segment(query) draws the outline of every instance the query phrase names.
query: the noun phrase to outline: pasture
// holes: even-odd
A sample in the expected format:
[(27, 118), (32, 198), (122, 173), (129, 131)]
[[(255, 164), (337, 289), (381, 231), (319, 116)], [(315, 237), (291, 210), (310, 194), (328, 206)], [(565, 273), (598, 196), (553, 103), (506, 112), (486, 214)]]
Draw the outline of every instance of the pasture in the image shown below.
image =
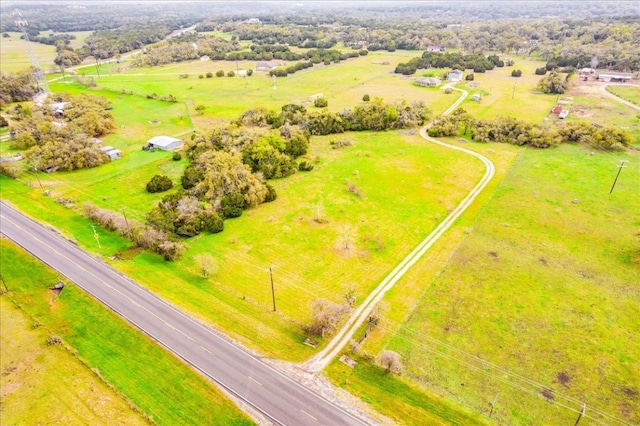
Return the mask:
[(2, 322), (2, 329), (0, 351), (0, 367), (3, 373), (0, 379), (0, 391), (3, 410), (2, 419), (5, 424), (45, 424), (58, 425), (81, 424), (106, 424), (112, 422), (120, 424), (143, 425), (148, 423), (140, 413), (132, 408), (130, 403), (95, 374), (65, 347), (45, 344), (50, 336), (46, 328), (29, 318), (27, 314), (17, 307), (4, 295), (0, 300), (0, 318)]
[[(146, 420), (128, 404), (133, 405), (157, 424), (197, 424), (202, 422), (228, 425), (251, 424), (248, 418), (210, 383), (187, 366), (74, 285), (69, 282), (57, 297), (47, 288), (62, 279), (59, 275), (5, 239), (1, 239), (2, 276), (9, 290), (2, 298), (10, 298), (11, 302), (2, 299), (2, 354), (3, 374), (2, 385), (3, 423), (34, 424), (41, 422), (60, 424), (112, 423), (116, 420), (124, 424), (147, 424)], [(58, 336), (66, 347), (46, 346), (48, 336)], [(14, 317), (22, 314), (11, 307), (13, 301), (30, 319)], [(27, 328), (33, 324), (40, 324), (34, 331)]]
[[(638, 263), (638, 241), (640, 201), (637, 196), (640, 185), (640, 157), (636, 152), (618, 153), (591, 152), (579, 146), (565, 145), (551, 150), (523, 150), (491, 200), (436, 278), (422, 280), (424, 292), (416, 308), (399, 324), (389, 319), (384, 327), (388, 339), (383, 345), (402, 354), (406, 376), (475, 410), (488, 414), (495, 396), (500, 395), (493, 414), (499, 421), (510, 424), (556, 424), (575, 421), (582, 402), (586, 402), (592, 419), (607, 421), (606, 413), (631, 424), (638, 422), (638, 369), (640, 346), (634, 336), (640, 333), (637, 323), (640, 267)], [(609, 191), (620, 159), (628, 159), (630, 167), (611, 195)], [(418, 265), (406, 280), (420, 280), (422, 265)], [(378, 351), (374, 340), (369, 350)]]
[[(28, 50), (25, 41), (20, 38), (23, 33), (15, 32), (8, 32), (9, 38), (0, 37), (0, 61), (2, 72), (6, 74), (27, 69), (31, 66)], [(31, 45), (36, 56), (44, 73), (48, 71), (55, 66), (52, 61), (57, 57), (55, 46), (32, 42)]]

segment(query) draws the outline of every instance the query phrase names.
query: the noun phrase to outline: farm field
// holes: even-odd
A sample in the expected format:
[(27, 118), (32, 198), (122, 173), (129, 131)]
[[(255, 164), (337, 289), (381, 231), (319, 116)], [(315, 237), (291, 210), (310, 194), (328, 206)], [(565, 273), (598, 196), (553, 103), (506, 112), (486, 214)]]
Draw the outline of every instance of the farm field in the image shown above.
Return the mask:
[[(640, 199), (635, 195), (640, 185), (639, 157), (637, 153), (595, 153), (578, 146), (565, 145), (552, 150), (524, 150), (445, 267), (436, 279), (423, 281), (425, 289), (416, 309), (399, 324), (392, 320), (383, 321), (384, 347), (401, 353), (404, 365), (404, 375), (475, 410), (488, 414), (495, 397), (499, 395), (493, 415), (499, 422), (511, 424), (561, 424), (574, 421), (583, 401), (591, 408), (584, 423), (594, 424), (591, 420), (610, 422), (605, 413), (629, 424), (637, 423), (640, 405), (637, 398), (639, 342), (634, 338), (640, 332), (637, 321), (640, 271), (637, 236), (640, 226), (636, 212), (640, 210)], [(628, 159), (631, 166), (612, 194), (608, 194), (620, 159)], [(420, 280), (426, 258), (403, 280)], [(363, 351), (376, 354), (379, 341), (374, 340)]]
[[(251, 424), (248, 418), (210, 383), (148, 338), (72, 284), (68, 283), (57, 298), (48, 288), (62, 278), (3, 237), (0, 241), (0, 253), (2, 257), (2, 276), (10, 292), (2, 295), (2, 384), (3, 424), (36, 424), (41, 421), (50, 424), (112, 424), (116, 421), (122, 424), (149, 424), (147, 420), (128, 405), (133, 404), (155, 424), (197, 424), (202, 422), (228, 425)], [(58, 336), (65, 346), (46, 346), (45, 342), (49, 336)], [(27, 329), (34, 323), (41, 324), (34, 330)], [(36, 339), (26, 337), (28, 333), (38, 335)]]
[(636, 86), (616, 85), (609, 85), (607, 89), (610, 92), (628, 101), (640, 106), (640, 87)]
[[(32, 66), (25, 41), (20, 38), (23, 33), (15, 32), (8, 32), (9, 38), (0, 37), (0, 62), (3, 74), (15, 72), (27, 69)], [(41, 69), (45, 72), (54, 67), (53, 60), (57, 57), (55, 46), (51, 46), (39, 43), (31, 43), (31, 44), (40, 64)]]
[(2, 373), (0, 380), (0, 396), (2, 404), (2, 419), (4, 424), (50, 424), (55, 425), (90, 424), (122, 424), (141, 425), (148, 424), (147, 420), (138, 412), (132, 409), (129, 402), (107, 385), (87, 367), (74, 357), (70, 351), (61, 346), (45, 344), (50, 334), (31, 320), (4, 295), (0, 299), (0, 318), (2, 322), (2, 329), (0, 351), (0, 366)]

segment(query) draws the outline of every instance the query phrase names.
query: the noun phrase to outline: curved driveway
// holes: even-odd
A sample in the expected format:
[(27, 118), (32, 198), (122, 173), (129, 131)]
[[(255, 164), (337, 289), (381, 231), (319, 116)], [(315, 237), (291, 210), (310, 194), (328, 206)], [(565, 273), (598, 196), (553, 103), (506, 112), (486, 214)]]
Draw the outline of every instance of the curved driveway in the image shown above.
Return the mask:
[[(350, 340), (355, 332), (368, 318), (374, 307), (395, 284), (426, 252), (449, 228), (455, 221), (468, 207), (481, 192), (491, 180), (495, 172), (495, 167), (489, 159), (473, 151), (460, 147), (444, 143), (428, 136), (427, 131), (428, 125), (420, 130), (421, 136), (430, 142), (471, 155), (479, 159), (485, 164), (486, 170), (484, 176), (473, 189), (451, 213), (404, 259), (400, 263), (370, 294), (358, 308), (343, 327), (328, 344), (324, 349), (304, 364), (303, 368), (311, 372), (318, 372), (325, 368)], [(441, 115), (447, 115), (454, 111), (469, 93), (460, 89), (454, 89), (462, 93), (459, 99)]]
[(365, 423), (275, 370), (216, 332), (191, 318), (104, 263), (94, 258), (53, 231), (26, 217), (5, 203), (0, 201), (0, 232), (72, 281), (227, 391), (254, 408), (275, 424), (298, 425), (364, 425)]

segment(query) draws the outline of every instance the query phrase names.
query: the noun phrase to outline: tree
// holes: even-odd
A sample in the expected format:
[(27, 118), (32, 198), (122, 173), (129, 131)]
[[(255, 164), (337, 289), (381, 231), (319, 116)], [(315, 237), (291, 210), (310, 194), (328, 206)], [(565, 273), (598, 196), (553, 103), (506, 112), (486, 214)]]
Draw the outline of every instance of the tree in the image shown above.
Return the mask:
[(362, 99), (363, 102), (369, 102), (370, 100), (370, 96), (367, 94), (365, 94)]
[(328, 106), (328, 99), (327, 99), (324, 97), (317, 97), (314, 101), (314, 106), (318, 108), (323, 108)]
[(385, 368), (387, 373), (392, 372), (392, 371), (397, 373), (401, 372), (402, 368), (401, 357), (397, 352), (389, 350), (385, 350), (380, 353), (379, 359), (379, 363)]
[(547, 71), (546, 67), (539, 67), (541, 68), (536, 68), (535, 73), (537, 75), (544, 75), (548, 72)]
[(219, 70), (216, 72), (216, 76), (219, 77), (224, 77), (225, 73), (223, 70)]
[(173, 187), (173, 183), (169, 177), (165, 175), (156, 175), (146, 184), (146, 190), (151, 193), (163, 192), (168, 190)]
[(206, 108), (204, 105), (200, 104), (199, 104), (195, 107), (195, 111), (200, 115), (202, 115), (204, 112)]
[(544, 93), (551, 94), (564, 94), (568, 86), (568, 77), (562, 77), (557, 71), (553, 70), (548, 75), (544, 77), (539, 81), (538, 86)]
[(202, 274), (203, 278), (208, 278), (211, 274), (215, 274), (218, 268), (215, 259), (212, 255), (208, 254), (199, 254), (193, 257), (193, 258), (196, 263)]
[(341, 317), (349, 311), (349, 305), (347, 304), (341, 305), (325, 299), (318, 299), (312, 304), (311, 323), (306, 328), (307, 332), (324, 337), (326, 332), (332, 332), (335, 328)]
[(248, 76), (252, 76), (253, 72), (253, 69), (249, 69), (246, 71), (247, 75)]
[(232, 70), (231, 70), (227, 72), (227, 77), (233, 77), (235, 76), (235, 72)]
[(355, 233), (352, 226), (346, 225), (341, 227), (339, 231), (339, 235), (338, 239), (336, 243), (336, 249), (346, 255), (351, 255), (355, 247)]
[(522, 75), (522, 71), (519, 69), (514, 69), (513, 71), (512, 69), (511, 76), (514, 77), (520, 77)]

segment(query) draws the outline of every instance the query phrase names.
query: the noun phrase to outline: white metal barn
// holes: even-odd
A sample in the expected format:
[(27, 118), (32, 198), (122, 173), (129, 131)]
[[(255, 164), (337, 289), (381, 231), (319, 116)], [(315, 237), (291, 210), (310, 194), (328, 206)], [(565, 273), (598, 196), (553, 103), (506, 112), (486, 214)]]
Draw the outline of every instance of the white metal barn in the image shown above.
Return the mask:
[(175, 149), (180, 147), (182, 143), (181, 139), (176, 138), (168, 136), (157, 136), (148, 140), (148, 146), (155, 148), (153, 149), (158, 149), (167, 151), (171, 151)]

